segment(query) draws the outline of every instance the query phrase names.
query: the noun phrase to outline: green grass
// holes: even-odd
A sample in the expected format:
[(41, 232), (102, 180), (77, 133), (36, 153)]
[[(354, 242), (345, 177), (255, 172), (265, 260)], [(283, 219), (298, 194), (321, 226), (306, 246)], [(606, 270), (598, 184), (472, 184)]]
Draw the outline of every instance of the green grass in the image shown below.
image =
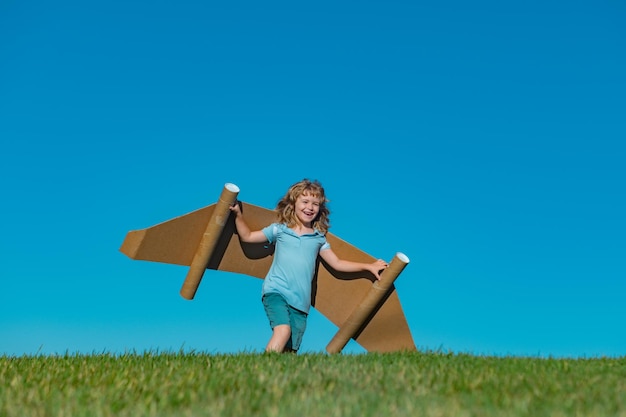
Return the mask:
[(10, 357), (0, 356), (0, 417), (57, 416), (234, 416), (240, 417), (263, 416), (375, 416), (379, 417), (402, 416), (584, 416), (613, 417), (626, 416), (626, 358), (561, 359), (477, 356), (434, 352), (348, 355), (305, 354), (291, 355), (244, 353), (238, 354), (170, 353), (147, 352), (118, 355), (108, 354)]

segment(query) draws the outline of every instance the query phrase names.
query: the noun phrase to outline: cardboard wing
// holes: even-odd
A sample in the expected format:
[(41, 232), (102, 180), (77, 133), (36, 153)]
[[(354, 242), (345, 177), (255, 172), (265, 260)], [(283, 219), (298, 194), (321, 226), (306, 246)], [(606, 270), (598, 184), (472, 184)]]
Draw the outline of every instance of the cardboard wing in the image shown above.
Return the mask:
[[(198, 257), (198, 248), (203, 246), (208, 237), (215, 241), (211, 244), (202, 269), (210, 269), (243, 274), (263, 279), (268, 271), (272, 262), (273, 246), (268, 244), (253, 244), (241, 242), (236, 234), (234, 219), (219, 206), (233, 204), (221, 201), (214, 204), (148, 228), (128, 232), (120, 250), (132, 259), (190, 266), (190, 271), (181, 291), (182, 296), (191, 300), (202, 277), (190, 279), (194, 263)], [(332, 353), (339, 352), (345, 345), (351, 337), (368, 351), (385, 352), (416, 349), (395, 288), (392, 283), (381, 292), (372, 306), (357, 317), (354, 313), (379, 284), (369, 272), (351, 273), (339, 273), (320, 262), (313, 282), (312, 305), (323, 315), (340, 328), (350, 321), (353, 329), (344, 340), (336, 342), (334, 347), (326, 349)], [(374, 262), (375, 258), (328, 232), (327, 239), (338, 257), (360, 262)], [(246, 203), (241, 203), (246, 220), (252, 230), (260, 229), (275, 221), (276, 215), (274, 211)], [(194, 289), (190, 291), (186, 288), (189, 280), (195, 280)], [(210, 232), (211, 222), (219, 224), (218, 230)], [(381, 281), (385, 278), (385, 269)], [(217, 210), (222, 212), (216, 216)]]

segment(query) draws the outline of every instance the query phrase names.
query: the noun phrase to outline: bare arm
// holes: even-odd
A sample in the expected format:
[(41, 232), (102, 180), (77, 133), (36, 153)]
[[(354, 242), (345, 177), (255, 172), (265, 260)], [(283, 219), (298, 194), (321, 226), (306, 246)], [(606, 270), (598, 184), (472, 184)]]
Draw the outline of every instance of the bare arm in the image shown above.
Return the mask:
[(330, 266), (337, 271), (344, 272), (348, 272), (369, 271), (380, 281), (380, 271), (388, 267), (388, 263), (383, 260), (379, 259), (372, 263), (366, 263), (356, 262), (340, 259), (331, 249), (327, 249), (320, 252), (320, 257)]
[(237, 201), (233, 206), (230, 206), (230, 210), (235, 214), (235, 225), (239, 236), (241, 241), (245, 242), (254, 243), (260, 243), (267, 242), (267, 239), (265, 235), (261, 230), (251, 231), (248, 225), (243, 216), (240, 205)]

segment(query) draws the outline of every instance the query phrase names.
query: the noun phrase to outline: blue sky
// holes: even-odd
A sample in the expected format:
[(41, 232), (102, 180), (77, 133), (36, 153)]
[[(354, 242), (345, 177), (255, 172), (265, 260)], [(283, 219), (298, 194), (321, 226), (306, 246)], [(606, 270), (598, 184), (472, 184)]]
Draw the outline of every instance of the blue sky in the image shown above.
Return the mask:
[[(321, 180), (330, 199), (332, 232), (376, 257), (390, 259), (400, 250), (412, 260), (395, 284), (418, 349), (488, 354), (587, 357), (625, 355), (626, 287), (626, 98), (626, 6), (619, 1), (405, 2), (259, 2), (125, 1), (55, 2), (3, 0), (0, 5), (0, 167), (2, 239), (0, 243), (0, 355), (190, 349), (211, 352), (261, 351), (271, 334), (260, 301), (261, 279), (208, 270), (193, 302), (178, 295), (187, 270), (183, 267), (130, 260), (118, 251), (127, 231), (147, 227), (216, 202), (224, 182), (237, 183), (243, 201), (271, 209), (289, 185), (305, 177)], [(337, 328), (313, 310), (301, 351), (323, 351)], [(358, 353), (364, 351), (352, 341), (344, 351)]]

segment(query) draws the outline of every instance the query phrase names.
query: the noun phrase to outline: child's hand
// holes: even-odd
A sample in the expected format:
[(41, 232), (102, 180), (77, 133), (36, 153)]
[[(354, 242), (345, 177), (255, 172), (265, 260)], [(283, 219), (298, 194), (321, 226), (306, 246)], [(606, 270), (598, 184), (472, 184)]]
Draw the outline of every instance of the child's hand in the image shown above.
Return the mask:
[(234, 213), (237, 216), (241, 215), (242, 211), (241, 213), (240, 201), (236, 201), (232, 204), (234, 205), (229, 206), (230, 211)]
[(372, 263), (369, 268), (370, 272), (375, 276), (377, 280), (381, 280), (380, 273), (380, 272), (388, 267), (389, 265), (387, 262), (381, 259), (378, 259), (378, 260)]

